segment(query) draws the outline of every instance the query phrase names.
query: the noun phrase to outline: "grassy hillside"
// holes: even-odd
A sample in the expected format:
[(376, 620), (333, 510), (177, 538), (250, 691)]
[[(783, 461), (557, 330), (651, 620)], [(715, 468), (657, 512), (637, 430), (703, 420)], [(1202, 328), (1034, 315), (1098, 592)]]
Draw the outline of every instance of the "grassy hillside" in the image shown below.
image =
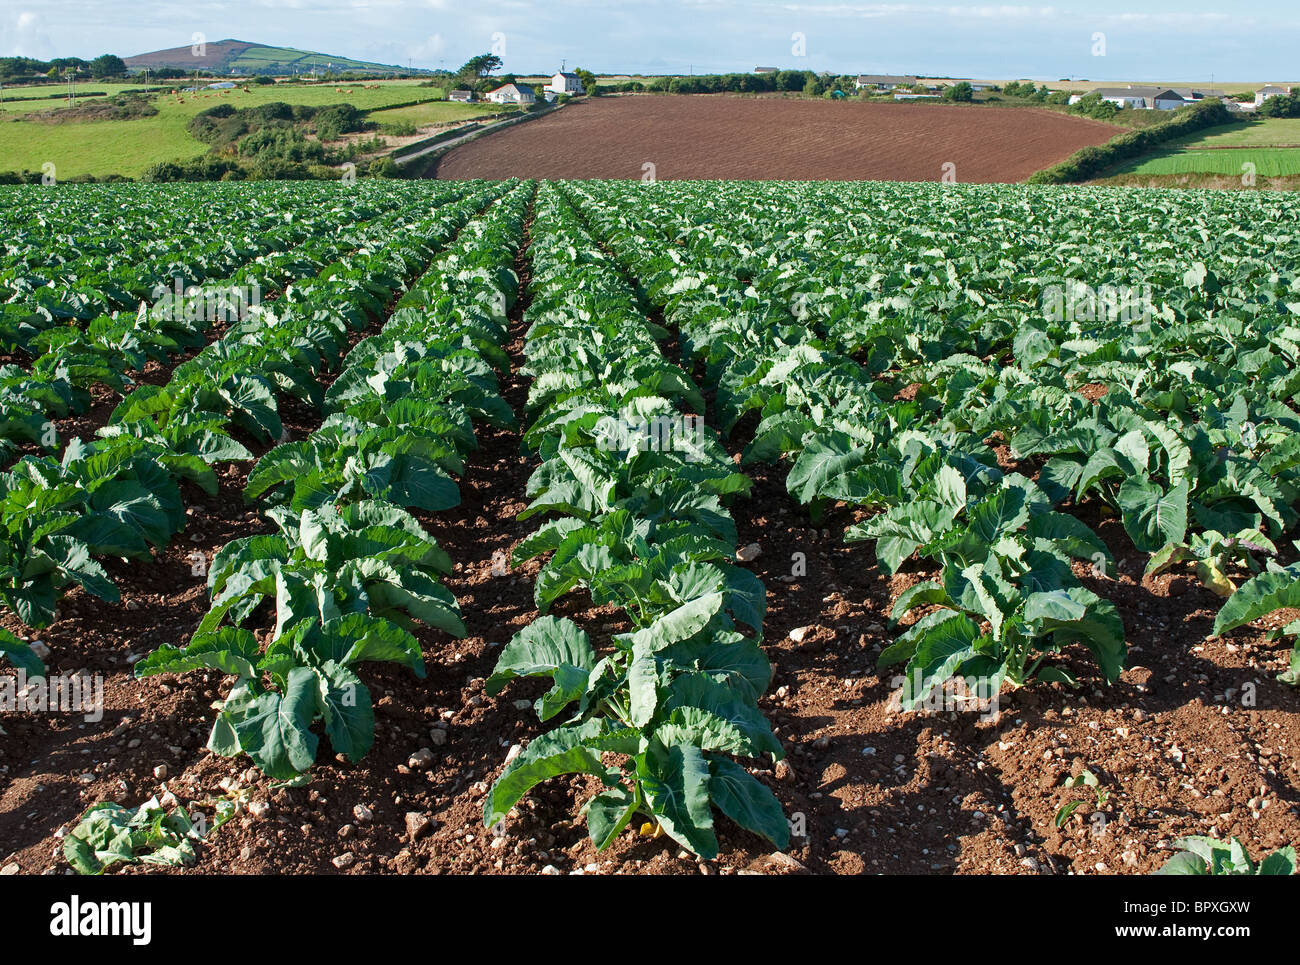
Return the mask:
[[(153, 101), (159, 112), (156, 116), (120, 121), (74, 121), (54, 122), (25, 120), (22, 116), (37, 108), (31, 104), (0, 104), (0, 170), (40, 170), (44, 162), (54, 162), (59, 178), (87, 175), (102, 176), (115, 173), (135, 177), (159, 161), (186, 159), (203, 154), (208, 147), (191, 136), (186, 128), (193, 115), (223, 102), (243, 109), (277, 101), (315, 106), (348, 102), (362, 111), (425, 100), (433, 113), (462, 106), (442, 103), (443, 91), (410, 80), (346, 85), (324, 84), (289, 84), (160, 96)], [(442, 119), (457, 119), (478, 113), (471, 108), (458, 115), (448, 111)], [(44, 111), (58, 102), (37, 103)]]
[(278, 47), (229, 39), (206, 44), (200, 56), (189, 46), (157, 51), (125, 58), (126, 65), (132, 70), (167, 66), (230, 74), (288, 74), (330, 70), (375, 73), (390, 73), (404, 68), (294, 48)]
[(1180, 147), (1195, 148), (1259, 147), (1300, 147), (1300, 119), (1259, 117), (1228, 125), (1207, 129), (1195, 136), (1170, 143)]

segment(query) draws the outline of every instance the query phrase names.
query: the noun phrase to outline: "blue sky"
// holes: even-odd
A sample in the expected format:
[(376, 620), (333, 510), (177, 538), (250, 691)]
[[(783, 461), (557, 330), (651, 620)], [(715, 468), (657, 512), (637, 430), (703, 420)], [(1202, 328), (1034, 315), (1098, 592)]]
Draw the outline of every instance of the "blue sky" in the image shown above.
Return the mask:
[(900, 72), (970, 77), (1158, 81), (1284, 81), (1300, 76), (1300, 7), (1285, 0), (1259, 0), (1251, 5), (1189, 0), (1134, 3), (1068, 1), (1065, 5), (877, 2), (850, 0), (411, 0), (247, 0), (240, 2), (149, 0), (110, 3), (87, 0), (0, 0), (0, 55), (91, 57), (109, 51), (125, 55), (190, 44), (193, 33), (311, 49), (367, 60), (452, 68), (498, 44), (509, 70), (525, 73), (553, 70), (563, 62), (600, 72), (724, 72), (770, 66), (845, 72)]

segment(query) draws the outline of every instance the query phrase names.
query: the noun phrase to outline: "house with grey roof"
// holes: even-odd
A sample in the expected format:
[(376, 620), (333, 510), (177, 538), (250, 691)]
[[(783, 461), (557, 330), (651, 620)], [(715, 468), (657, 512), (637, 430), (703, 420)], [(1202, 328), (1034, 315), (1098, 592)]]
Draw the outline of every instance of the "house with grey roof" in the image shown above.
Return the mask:
[(1267, 85), (1256, 91), (1255, 99), (1255, 103), (1257, 107), (1263, 104), (1265, 100), (1271, 97), (1287, 95), (1291, 93), (1291, 88), (1272, 85)]
[[(1090, 92), (1099, 95), (1103, 100), (1113, 103), (1122, 108), (1141, 109), (1173, 110), (1192, 102), (1173, 89), (1130, 85), (1125, 87), (1105, 88), (1098, 88)], [(1073, 94), (1068, 101), (1071, 105), (1079, 102), (1086, 94)]]
[(870, 89), (889, 91), (899, 87), (911, 87), (917, 83), (917, 77), (908, 75), (860, 75), (856, 80), (856, 86), (857, 90)]

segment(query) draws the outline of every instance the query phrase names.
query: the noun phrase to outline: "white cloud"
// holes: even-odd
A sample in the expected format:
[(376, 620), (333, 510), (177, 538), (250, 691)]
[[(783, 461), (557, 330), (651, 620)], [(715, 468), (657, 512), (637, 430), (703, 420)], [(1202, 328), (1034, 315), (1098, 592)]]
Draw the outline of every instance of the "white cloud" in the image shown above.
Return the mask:
[(447, 42), (440, 34), (434, 33), (418, 44), (407, 46), (407, 56), (413, 59), (426, 61), (437, 58), (447, 50)]
[(13, 30), (0, 33), (7, 41), (8, 49), (2, 52), (7, 55), (34, 57), (40, 59), (46, 59), (57, 54), (49, 36), (42, 27), (37, 13), (30, 11), (20, 11), (14, 19)]

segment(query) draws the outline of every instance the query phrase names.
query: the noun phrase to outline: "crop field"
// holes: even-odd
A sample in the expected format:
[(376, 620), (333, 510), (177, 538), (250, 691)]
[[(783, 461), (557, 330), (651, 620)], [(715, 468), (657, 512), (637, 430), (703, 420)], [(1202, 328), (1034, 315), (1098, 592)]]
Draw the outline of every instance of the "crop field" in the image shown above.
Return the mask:
[(1294, 256), (1300, 201), (1287, 195), (955, 184), (452, 180), (88, 186), (0, 189), (0, 859), (24, 872), (281, 873), (1153, 873), (1184, 836), (1237, 837), (1255, 859), (1300, 840), (1300, 562), (1300, 278)]
[(952, 105), (871, 103), (697, 95), (687, 96), (634, 95), (601, 98), (571, 105), (553, 115), (453, 149), (440, 161), (439, 178), (557, 178), (677, 180), (699, 178), (751, 180), (882, 180), (937, 181), (944, 177), (964, 183), (1017, 182), (1084, 147), (1102, 144), (1119, 132), (1116, 126), (1045, 110), (1024, 109), (986, 110)]
[(1253, 165), (1255, 175), (1267, 177), (1282, 177), (1300, 175), (1300, 148), (1227, 147), (1214, 149), (1183, 149), (1160, 152), (1121, 167), (1115, 174), (1157, 175), (1201, 174), (1237, 176), (1250, 169), (1244, 165)]

